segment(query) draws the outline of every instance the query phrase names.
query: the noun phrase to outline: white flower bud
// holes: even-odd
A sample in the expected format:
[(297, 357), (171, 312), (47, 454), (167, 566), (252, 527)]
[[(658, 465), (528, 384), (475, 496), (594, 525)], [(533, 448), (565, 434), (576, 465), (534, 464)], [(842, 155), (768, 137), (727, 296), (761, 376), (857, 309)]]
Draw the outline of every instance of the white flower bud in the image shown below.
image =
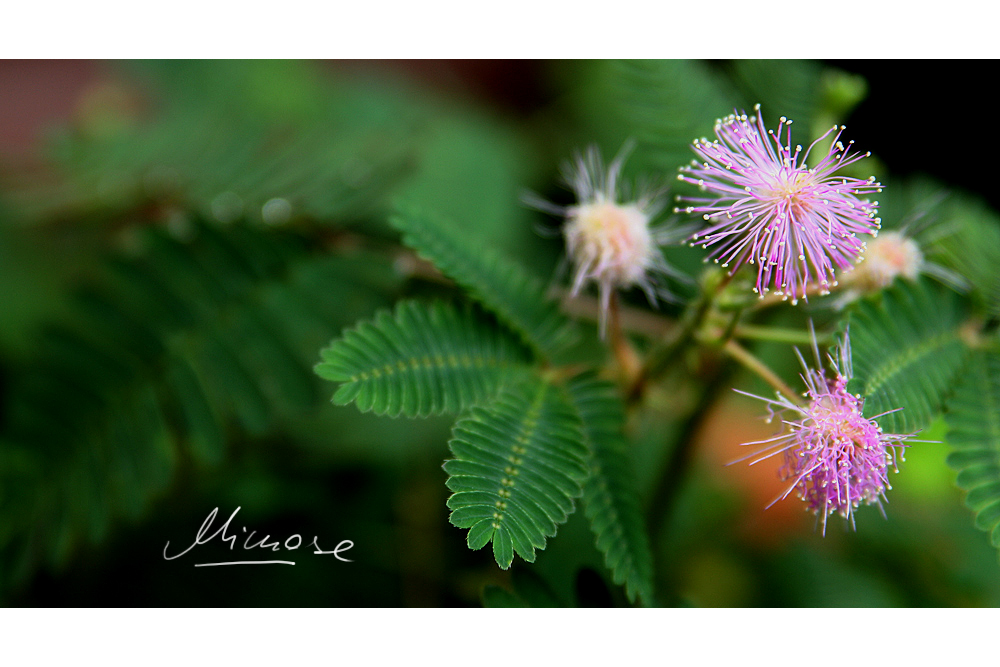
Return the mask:
[(897, 231), (885, 231), (878, 237), (868, 242), (864, 255), (864, 259), (850, 275), (850, 282), (862, 291), (878, 291), (891, 285), (897, 277), (901, 276), (911, 281), (916, 280), (922, 270), (924, 262), (923, 254), (916, 241)]
[(619, 189), (619, 177), (628, 149), (627, 145), (606, 169), (595, 146), (564, 168), (564, 177), (576, 195), (577, 203), (564, 209), (532, 196), (525, 199), (526, 203), (540, 210), (563, 215), (565, 219), (563, 230), (568, 256), (573, 266), (571, 295), (576, 296), (589, 282), (597, 285), (601, 301), (600, 324), (602, 335), (605, 331), (611, 295), (615, 289), (626, 289), (639, 286), (645, 293), (654, 306), (658, 297), (671, 300), (672, 296), (654, 277), (654, 273), (669, 275), (681, 280), (687, 279), (667, 264), (659, 250), (659, 246), (678, 242), (687, 237), (691, 230), (666, 224), (655, 226), (651, 223), (663, 208), (665, 189), (640, 192), (630, 197), (626, 188)]
[(601, 285), (607, 285), (611, 288), (628, 288), (644, 282), (647, 269), (653, 266), (656, 249), (649, 226), (649, 217), (635, 204), (619, 204), (605, 201), (585, 204), (569, 208), (564, 231), (568, 253), (575, 268), (573, 288), (574, 295), (586, 280), (592, 280)]

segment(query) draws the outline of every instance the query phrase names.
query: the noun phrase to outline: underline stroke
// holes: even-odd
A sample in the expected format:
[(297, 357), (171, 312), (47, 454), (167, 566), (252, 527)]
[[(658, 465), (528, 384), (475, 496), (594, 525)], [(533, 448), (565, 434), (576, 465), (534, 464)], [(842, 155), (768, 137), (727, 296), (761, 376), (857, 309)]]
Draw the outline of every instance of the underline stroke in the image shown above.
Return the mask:
[(260, 564), (280, 564), (295, 565), (295, 563), (291, 561), (277, 560), (266, 560), (264, 561), (239, 561), (227, 562), (209, 563), (195, 564), (194, 567), (207, 567), (214, 566), (237, 565)]

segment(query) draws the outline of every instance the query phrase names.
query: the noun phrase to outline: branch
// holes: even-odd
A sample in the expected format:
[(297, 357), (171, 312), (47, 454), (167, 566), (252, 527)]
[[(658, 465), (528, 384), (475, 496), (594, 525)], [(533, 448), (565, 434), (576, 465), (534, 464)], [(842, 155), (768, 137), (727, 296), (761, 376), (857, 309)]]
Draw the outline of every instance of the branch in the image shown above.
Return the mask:
[[(676, 320), (642, 309), (618, 303), (621, 330), (639, 334), (647, 338), (658, 339), (668, 335), (677, 325)], [(600, 305), (597, 298), (585, 295), (570, 297), (567, 290), (560, 290), (555, 293), (560, 300), (562, 312), (572, 317), (595, 321), (599, 321)]]
[(800, 395), (792, 390), (787, 384), (762, 362), (734, 340), (726, 341), (722, 349), (726, 355), (735, 360), (743, 366), (760, 377), (778, 392), (797, 405), (802, 403)]

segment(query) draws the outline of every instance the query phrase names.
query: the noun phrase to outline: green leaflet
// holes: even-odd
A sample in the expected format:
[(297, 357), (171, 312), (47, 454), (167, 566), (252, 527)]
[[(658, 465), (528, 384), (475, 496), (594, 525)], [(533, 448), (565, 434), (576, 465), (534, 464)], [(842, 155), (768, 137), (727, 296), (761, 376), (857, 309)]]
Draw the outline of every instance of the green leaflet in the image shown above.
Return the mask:
[(653, 603), (653, 559), (637, 489), (637, 484), (624, 437), (624, 408), (615, 386), (589, 373), (574, 378), (569, 384), (568, 393), (583, 422), (583, 429), (590, 452), (589, 460), (590, 474), (584, 486), (583, 501), (586, 515), (596, 538), (597, 547), (605, 557), (605, 563), (611, 571), (615, 583), (624, 584), (629, 598), (633, 603), (638, 596), (646, 604)]
[(1000, 316), (1000, 273), (997, 269), (1000, 264), (1000, 218), (992, 208), (980, 200), (958, 195), (945, 202), (942, 217), (947, 221), (945, 229), (954, 230), (942, 238), (934, 249), (942, 261), (955, 269), (969, 281), (973, 295), (982, 305), (989, 316)]
[(471, 295), (521, 336), (535, 350), (547, 357), (555, 356), (572, 341), (573, 332), (568, 321), (559, 311), (557, 304), (547, 299), (542, 282), (519, 265), (499, 255), (443, 220), (418, 210), (404, 209), (391, 218), (390, 223), (403, 233), (403, 242), (431, 262), (446, 275), (468, 290)]
[(954, 295), (941, 289), (931, 289), (925, 282), (914, 285), (900, 284), (883, 294), (881, 301), (864, 301), (850, 319), (850, 338), (853, 355), (854, 380), (850, 383), (851, 391), (859, 393), (865, 398), (864, 414), (875, 415), (899, 408), (904, 409), (879, 418), (879, 423), (886, 432), (903, 433), (924, 429), (942, 410), (969, 352), (959, 337), (960, 314)]
[(947, 460), (948, 464), (958, 472), (957, 484), (967, 492), (966, 505), (976, 513), (975, 526), (990, 533), (992, 546), (1000, 548), (1000, 354), (994, 351), (976, 351), (956, 388), (955, 395), (949, 404), (948, 424), (949, 428), (947, 439), (952, 451)]
[(316, 374), (328, 380), (343, 383), (333, 397), (333, 402), (342, 406), (355, 401), (359, 409), (392, 416), (424, 417), (432, 414), (455, 413), (494, 396), (511, 374), (526, 367), (531, 356), (524, 347), (482, 312), (467, 308), (462, 311), (438, 301), (427, 306), (413, 300), (398, 303), (394, 314), (384, 311), (375, 316), (374, 321), (361, 323), (320, 352), (323, 360), (315, 368)]
[(583, 482), (587, 475), (587, 456), (580, 420), (562, 388), (536, 376), (502, 390), (495, 400), (484, 406), (474, 407), (455, 424), (449, 447), (455, 457), (443, 465), (449, 476), (447, 485), (454, 493), (448, 500), (452, 524), (469, 529), (467, 539), (470, 549), (479, 549), (492, 541), (494, 556), (500, 568), (509, 569), (515, 552), (528, 562), (534, 562), (536, 549), (544, 549), (547, 540), (574, 510), (574, 499), (581, 495)]

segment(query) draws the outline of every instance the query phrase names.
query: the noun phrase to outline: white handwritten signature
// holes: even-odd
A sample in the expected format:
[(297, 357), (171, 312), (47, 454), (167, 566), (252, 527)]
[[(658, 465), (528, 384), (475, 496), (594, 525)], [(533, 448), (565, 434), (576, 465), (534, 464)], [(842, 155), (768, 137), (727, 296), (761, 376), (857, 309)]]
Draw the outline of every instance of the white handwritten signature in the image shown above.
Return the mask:
[[(234, 549), (238, 538), (238, 534), (226, 535), (231, 523), (241, 508), (237, 507), (223, 525), (212, 534), (207, 536), (218, 514), (218, 508), (213, 509), (200, 527), (193, 543), (185, 550), (173, 556), (166, 556), (170, 541), (165, 544), (163, 555), (165, 560), (173, 560), (185, 555), (197, 546), (205, 544), (220, 536), (223, 542), (229, 542), (230, 551)], [(283, 544), (277, 541), (266, 542), (271, 536), (267, 535), (255, 544), (250, 544), (256, 531), (250, 531), (243, 543), (243, 550), (270, 548), (272, 552), (278, 552), (282, 547), (287, 551), (299, 550), (303, 540), (299, 534), (290, 535)], [(314, 549), (313, 553), (317, 555), (332, 555), (337, 559), (344, 562), (353, 562), (340, 554), (355, 546), (351, 540), (343, 540), (331, 551), (323, 551), (318, 544), (318, 538), (314, 536), (311, 545)], [(295, 565), (292, 560), (242, 560), (234, 561), (195, 564), (195, 567), (256, 564), (280, 564)], [(245, 534), (247, 529), (243, 526), (242, 530)]]

